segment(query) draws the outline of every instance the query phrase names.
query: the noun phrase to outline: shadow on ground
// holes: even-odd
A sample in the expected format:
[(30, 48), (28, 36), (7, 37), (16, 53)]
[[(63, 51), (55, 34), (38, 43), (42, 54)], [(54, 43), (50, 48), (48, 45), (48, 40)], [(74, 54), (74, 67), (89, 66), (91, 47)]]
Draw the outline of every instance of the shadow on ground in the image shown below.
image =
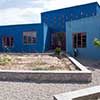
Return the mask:
[(86, 66), (89, 70), (94, 71), (96, 70), (94, 69), (100, 69), (100, 60), (87, 59), (76, 58), (76, 60), (78, 60), (82, 65)]

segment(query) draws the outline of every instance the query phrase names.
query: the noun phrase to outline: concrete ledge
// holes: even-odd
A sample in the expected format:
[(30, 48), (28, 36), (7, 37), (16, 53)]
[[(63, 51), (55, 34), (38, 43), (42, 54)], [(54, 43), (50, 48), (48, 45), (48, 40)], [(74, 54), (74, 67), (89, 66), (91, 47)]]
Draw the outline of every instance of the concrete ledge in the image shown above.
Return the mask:
[(66, 93), (59, 94), (54, 96), (54, 100), (98, 100), (96, 99), (100, 98), (100, 86), (94, 86), (96, 87), (92, 87), (84, 89), (79, 90)]
[(80, 70), (85, 71), (92, 72), (90, 71), (84, 66), (75, 59), (72, 57), (67, 55), (67, 56), (72, 63), (77, 66)]
[(83, 66), (78, 64), (77, 66), (77, 62), (78, 63), (74, 58), (70, 57), (68, 58), (71, 59), (72, 62), (75, 63), (76, 67), (81, 70), (73, 71), (30, 71), (26, 70), (28, 71), (18, 70), (0, 70), (0, 80), (9, 81), (27, 81), (42, 82), (90, 82), (92, 79), (92, 75), (91, 75), (92, 73)]
[(79, 71), (78, 73), (78, 71), (74, 72), (73, 70), (73, 72), (69, 71), (71, 72), (65, 71), (17, 71), (9, 70), (11, 71), (7, 70), (9, 71), (5, 70), (7, 71), (0, 71), (0, 80), (5, 80), (16, 81), (14, 80), (19, 81), (28, 81), (43, 82), (87, 82), (91, 81), (91, 77), (90, 73), (86, 72), (87, 73)]

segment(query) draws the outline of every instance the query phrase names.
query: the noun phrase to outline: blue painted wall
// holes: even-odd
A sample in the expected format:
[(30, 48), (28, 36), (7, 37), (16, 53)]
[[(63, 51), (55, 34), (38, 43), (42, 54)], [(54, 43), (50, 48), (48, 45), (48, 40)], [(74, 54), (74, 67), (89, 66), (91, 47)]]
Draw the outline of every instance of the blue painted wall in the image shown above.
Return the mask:
[(45, 22), (43, 25), (44, 31), (43, 29), (44, 33), (43, 31), (44, 37), (43, 41), (44, 39), (44, 44), (43, 51), (46, 51), (50, 49), (50, 39), (51, 41), (50, 37), (51, 39), (50, 33), (50, 29)]
[(95, 37), (99, 38), (100, 40), (100, 16), (93, 16), (95, 17), (86, 18), (75, 21), (72, 21), (66, 22), (66, 52), (73, 56), (73, 52), (72, 39), (72, 33), (79, 32), (86, 32), (87, 38), (87, 42), (86, 46), (87, 44), (86, 48), (78, 48), (79, 55), (78, 56), (78, 57), (87, 58), (100, 59), (100, 48), (98, 48), (93, 45), (93, 41)]
[(100, 6), (97, 6), (97, 15), (100, 15)]
[[(9, 47), (9, 52), (42, 52), (43, 48), (43, 35), (44, 37), (43, 32), (43, 24), (30, 24), (28, 25), (15, 25), (11, 26), (13, 25), (9, 26), (0, 26), (0, 49), (1, 53), (3, 51), (5, 51), (2, 45), (2, 37), (5, 36), (13, 36), (14, 38), (14, 46), (10, 48)], [(36, 42), (37, 40), (36, 44), (30, 45), (24, 45), (23, 42), (23, 32), (27, 31), (25, 32), (30, 31), (36, 31), (37, 33), (37, 39)]]
[[(5, 50), (2, 46), (2, 37), (5, 36), (13, 36), (14, 38), (14, 46), (11, 48), (9, 48), (9, 52), (44, 52), (50, 49), (50, 47), (51, 33), (56, 32), (66, 32), (66, 50), (69, 54), (73, 55), (72, 38), (72, 32), (86, 32), (87, 34), (87, 48), (78, 48), (78, 49), (80, 53), (79, 57), (84, 57), (89, 58), (87, 57), (96, 58), (100, 58), (100, 49), (95, 47), (94, 46), (92, 42), (95, 37), (100, 38), (100, 18), (100, 7), (98, 3), (96, 2), (92, 3), (83, 5), (61, 9), (41, 13), (41, 21), (43, 21), (39, 24), (35, 24), (19, 25), (4, 26), (0, 26), (0, 52), (4, 52)], [(26, 31), (36, 31), (37, 33), (37, 43), (32, 45), (24, 45), (23, 42), (23, 37), (22, 33)], [(96, 16), (98, 17), (93, 17)]]
[(41, 13), (41, 20), (42, 22), (47, 24), (49, 28), (50, 27), (51, 28), (51, 32), (65, 32), (65, 23), (66, 21), (75, 20), (86, 17), (95, 16), (97, 13), (97, 6), (99, 7), (98, 3), (96, 2), (88, 4), (84, 5), (81, 5), (73, 7), (66, 8), (57, 10), (55, 10), (47, 12)]

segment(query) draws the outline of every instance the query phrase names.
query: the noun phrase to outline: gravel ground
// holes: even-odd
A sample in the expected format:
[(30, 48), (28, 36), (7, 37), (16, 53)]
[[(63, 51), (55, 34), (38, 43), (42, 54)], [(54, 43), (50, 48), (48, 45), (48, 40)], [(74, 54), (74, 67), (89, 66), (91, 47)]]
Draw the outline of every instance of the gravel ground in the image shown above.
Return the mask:
[(26, 82), (6, 82), (0, 81), (0, 100), (53, 100), (52, 96), (56, 94), (70, 91), (75, 90), (81, 89), (87, 87), (91, 86), (100, 85), (100, 61), (94, 61), (96, 62), (90, 61), (81, 60), (83, 64), (84, 64), (92, 71), (93, 75), (93, 79), (91, 83), (42, 83)]

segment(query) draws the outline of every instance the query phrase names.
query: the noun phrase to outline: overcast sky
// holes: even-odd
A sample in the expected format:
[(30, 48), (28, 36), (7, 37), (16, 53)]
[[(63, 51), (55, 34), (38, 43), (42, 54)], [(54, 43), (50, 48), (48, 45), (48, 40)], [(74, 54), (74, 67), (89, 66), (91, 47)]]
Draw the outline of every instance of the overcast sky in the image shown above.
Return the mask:
[[(36, 23), (40, 23), (41, 19), (40, 21), (40, 13), (46, 11), (52, 10), (54, 9), (58, 9), (66, 7), (76, 6), (77, 5), (84, 4), (92, 2), (95, 2), (95, 0), (0, 0), (0, 25), (6, 25), (21, 24)], [(97, 1), (100, 5), (100, 0), (98, 0)]]

